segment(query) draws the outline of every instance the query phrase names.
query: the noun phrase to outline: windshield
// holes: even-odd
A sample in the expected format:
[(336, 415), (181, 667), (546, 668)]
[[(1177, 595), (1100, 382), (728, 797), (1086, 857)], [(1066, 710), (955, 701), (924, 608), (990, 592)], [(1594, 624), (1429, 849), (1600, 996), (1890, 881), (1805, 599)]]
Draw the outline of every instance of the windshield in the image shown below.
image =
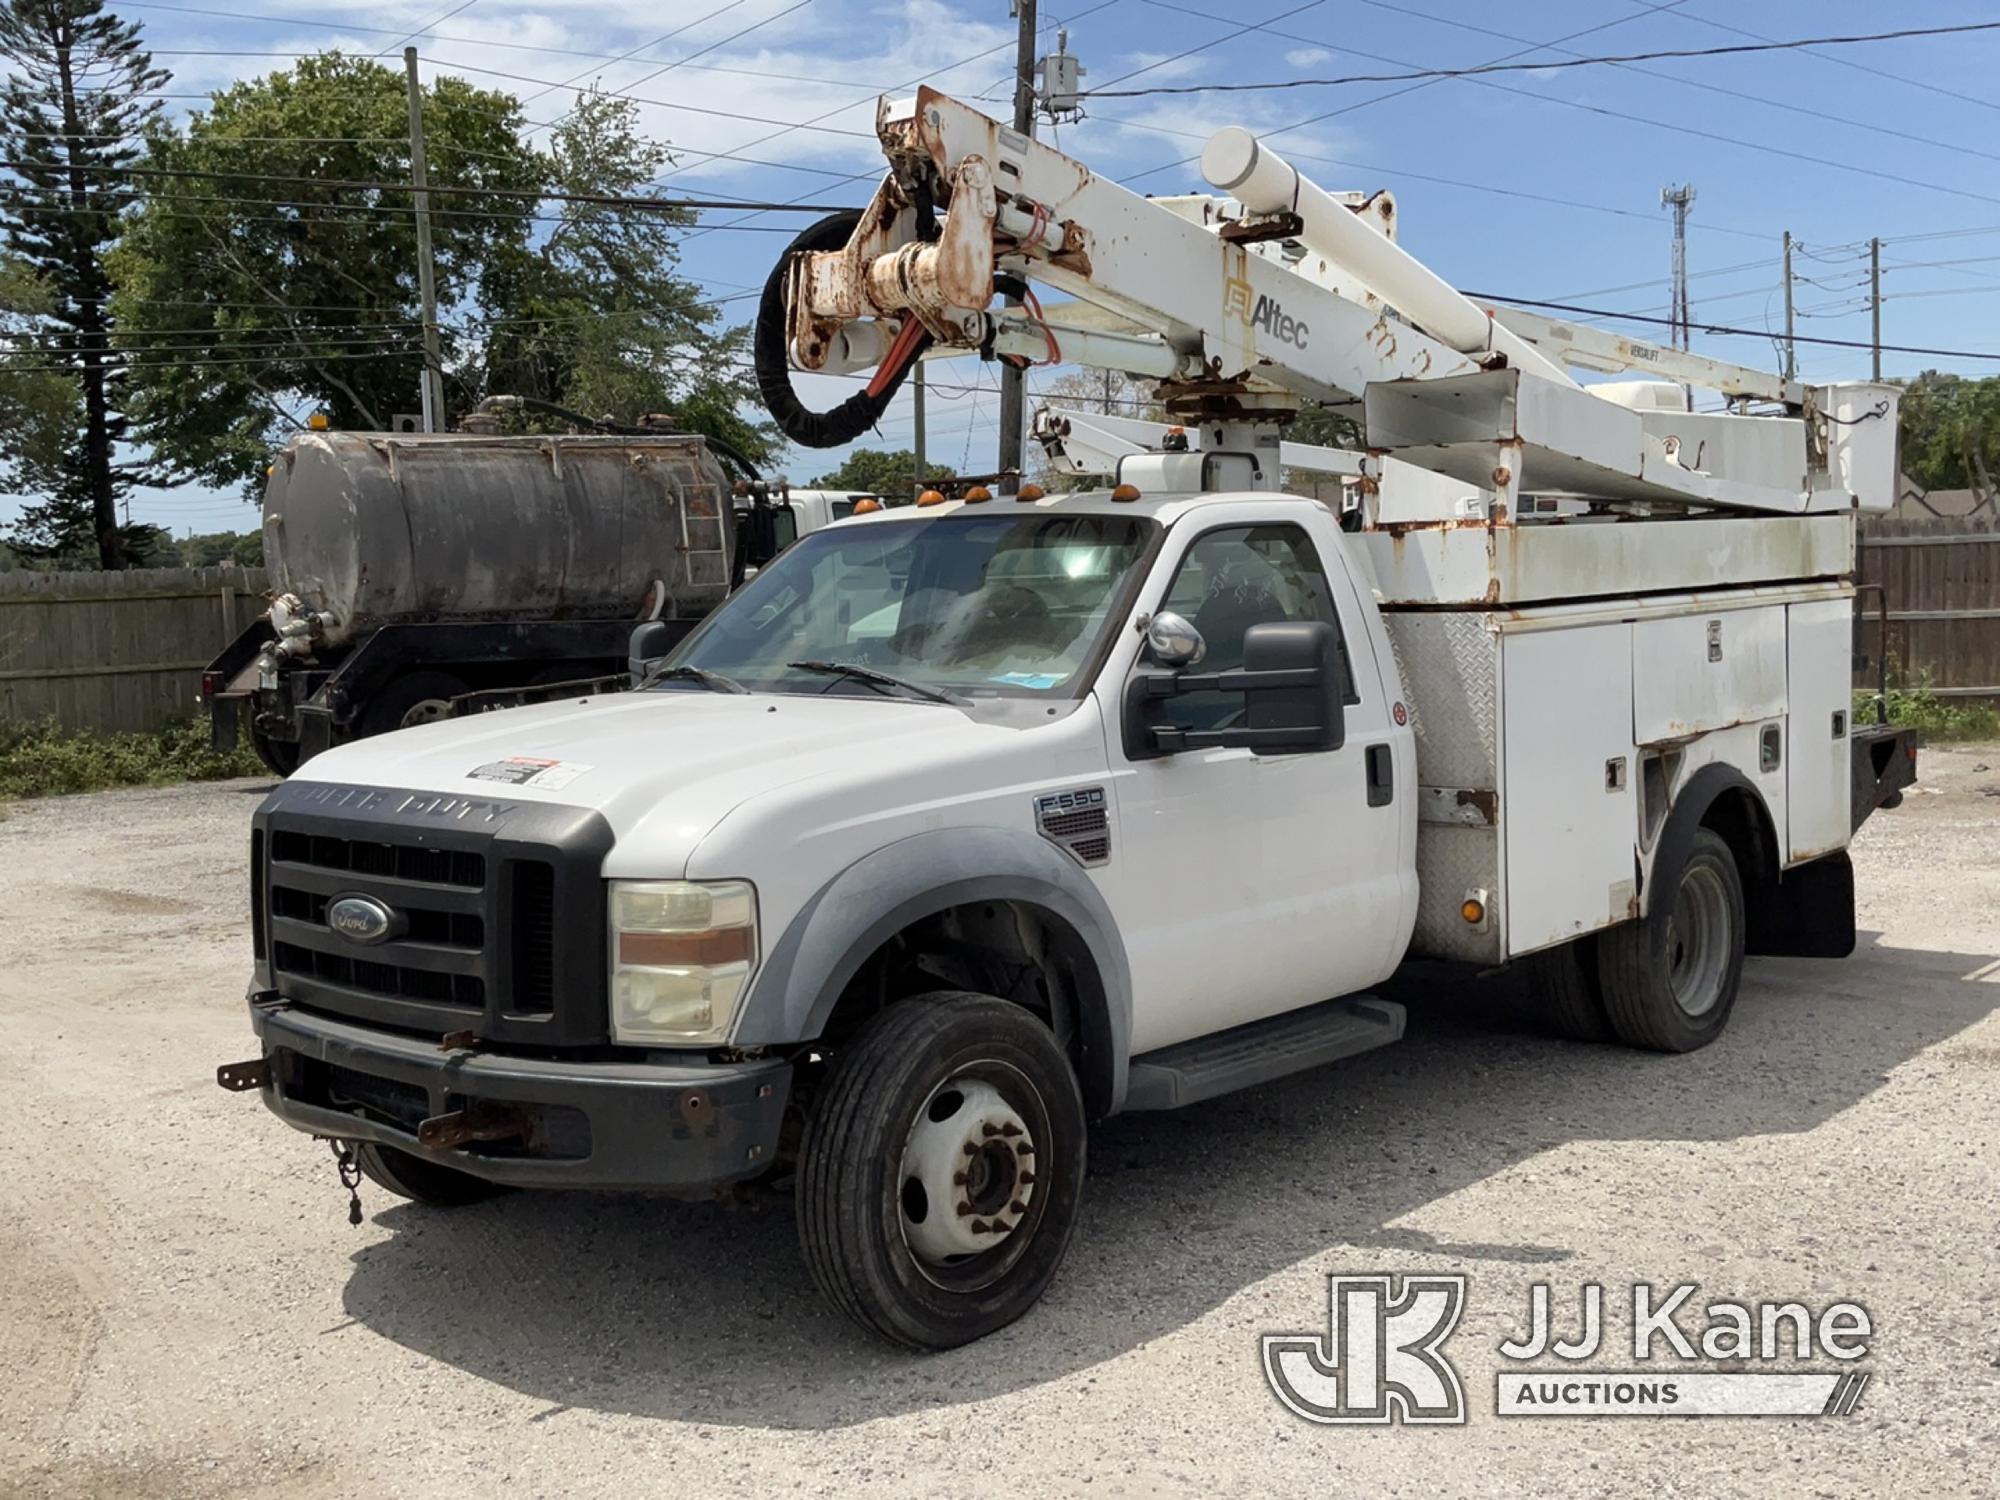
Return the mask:
[[(895, 685), (825, 672), (825, 663), (864, 668), (920, 687), (967, 697), (1074, 696), (1114, 613), (1126, 607), (1156, 523), (1138, 516), (961, 514), (931, 520), (915, 518), (832, 528), (807, 536), (772, 562), (693, 633), (670, 660), (764, 691), (895, 693)], [(821, 663), (817, 671), (789, 664)]]

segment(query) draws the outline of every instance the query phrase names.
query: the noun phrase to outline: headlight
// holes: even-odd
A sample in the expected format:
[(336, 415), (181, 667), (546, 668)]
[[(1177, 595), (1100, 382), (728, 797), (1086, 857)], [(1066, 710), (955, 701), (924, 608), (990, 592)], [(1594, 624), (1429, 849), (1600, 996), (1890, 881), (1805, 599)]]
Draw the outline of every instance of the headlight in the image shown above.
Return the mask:
[(725, 1040), (758, 959), (755, 889), (745, 881), (613, 881), (610, 887), (611, 1030), (616, 1042), (711, 1046)]

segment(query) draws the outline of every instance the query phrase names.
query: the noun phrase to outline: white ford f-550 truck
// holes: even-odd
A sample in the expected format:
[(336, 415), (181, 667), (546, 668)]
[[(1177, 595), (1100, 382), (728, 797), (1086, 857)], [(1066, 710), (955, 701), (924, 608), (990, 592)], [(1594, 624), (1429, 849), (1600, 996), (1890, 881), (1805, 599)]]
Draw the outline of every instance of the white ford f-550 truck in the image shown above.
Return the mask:
[[(1892, 492), (1893, 391), (1806, 387), (1578, 329), (1481, 313), (1476, 329), (1364, 213), (1282, 170), (1282, 214), (1224, 152), (1204, 170), (1234, 198), (1145, 202), (929, 91), (882, 114), (893, 167), (874, 207), (789, 254), (766, 299), (783, 357), (816, 369), (881, 360), (880, 394), (926, 341), (1001, 353), (1050, 345), (1156, 378), (1185, 429), (1116, 459), (1115, 485), (1070, 494), (968, 495), (852, 517), (800, 538), (662, 659), (635, 635), (635, 690), (424, 725), (320, 754), (258, 809), (252, 841), (255, 1059), (220, 1071), (390, 1191), (445, 1206), (511, 1186), (647, 1190), (695, 1198), (752, 1178), (794, 1179), (804, 1256), (824, 1293), (869, 1329), (915, 1348), (961, 1344), (1022, 1315), (1056, 1274), (1077, 1217), (1090, 1119), (1180, 1106), (1396, 1040), (1404, 1011), (1369, 992), (1413, 955), (1536, 965), (1555, 1018), (1569, 1032), (1680, 1052), (1714, 1040), (1735, 1005), (1746, 951), (1844, 955), (1854, 942), (1849, 833), (1913, 774), (1907, 738), (1850, 723), (1854, 509)], [(1326, 457), (1352, 479), (1347, 505), (1281, 493), (1279, 432), (1294, 390), (1364, 400), (1371, 452)], [(1676, 384), (1584, 391), (1561, 368), (1618, 357), (1779, 406), (1773, 415), (1690, 412)], [(1116, 316), (991, 306), (994, 275), (1041, 277)], [(1066, 457), (1059, 419), (1039, 428), (1059, 463)]]

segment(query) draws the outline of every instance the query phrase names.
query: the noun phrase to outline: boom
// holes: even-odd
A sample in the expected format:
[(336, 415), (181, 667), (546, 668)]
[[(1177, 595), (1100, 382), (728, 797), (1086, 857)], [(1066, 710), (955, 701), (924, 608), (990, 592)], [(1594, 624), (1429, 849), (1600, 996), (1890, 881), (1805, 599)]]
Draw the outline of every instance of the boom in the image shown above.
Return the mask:
[[(1815, 387), (1518, 310), (1477, 305), (1396, 243), (1393, 199), (1326, 192), (1248, 132), (1232, 126), (1210, 139), (1201, 167), (1218, 194), (1149, 200), (928, 87), (909, 100), (880, 102), (877, 127), (890, 168), (865, 211), (814, 236), (775, 273), (759, 328), (761, 383), (789, 398), (789, 378), (766, 357), (775, 345), (800, 370), (839, 373), (878, 365), (867, 394), (845, 407), (846, 423), (780, 421), (798, 441), (831, 445), (865, 431), (916, 358), (952, 353), (1108, 368), (1155, 380), (1168, 413), (1201, 429), (1208, 456), (1193, 487), (1276, 488), (1282, 430), (1303, 400), (1361, 408), (1372, 462), (1393, 456), (1478, 489), (1487, 520), (1508, 524), (1527, 494), (1576, 497), (1648, 515), (1709, 511), (1796, 514), (1888, 506), (1894, 500), (1894, 387)], [(1696, 414), (1678, 388), (1657, 379), (1586, 388), (1569, 367), (1664, 374), (1722, 393), (1732, 410)], [(1033, 283), (1069, 298), (1043, 309)], [(1177, 482), (1190, 468), (1168, 464), (1162, 475)], [(1777, 410), (1751, 416), (1753, 399)]]

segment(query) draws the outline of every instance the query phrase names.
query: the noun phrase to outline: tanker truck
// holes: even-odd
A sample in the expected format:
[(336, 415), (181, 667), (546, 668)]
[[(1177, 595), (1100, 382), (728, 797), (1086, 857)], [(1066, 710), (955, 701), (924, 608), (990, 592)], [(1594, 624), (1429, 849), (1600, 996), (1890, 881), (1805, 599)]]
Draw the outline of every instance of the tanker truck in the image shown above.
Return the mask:
[(693, 435), (475, 436), (308, 431), (294, 439), (271, 465), (261, 521), (271, 604), (203, 673), (201, 695), (218, 749), (233, 747), (243, 731), (269, 769), (283, 776), (331, 745), (447, 716), (462, 695), (529, 688), (623, 673), (634, 623), (658, 619), (674, 643), (726, 596), (748, 561), (763, 561), (779, 529), (759, 495), (738, 497), (707, 442)]

